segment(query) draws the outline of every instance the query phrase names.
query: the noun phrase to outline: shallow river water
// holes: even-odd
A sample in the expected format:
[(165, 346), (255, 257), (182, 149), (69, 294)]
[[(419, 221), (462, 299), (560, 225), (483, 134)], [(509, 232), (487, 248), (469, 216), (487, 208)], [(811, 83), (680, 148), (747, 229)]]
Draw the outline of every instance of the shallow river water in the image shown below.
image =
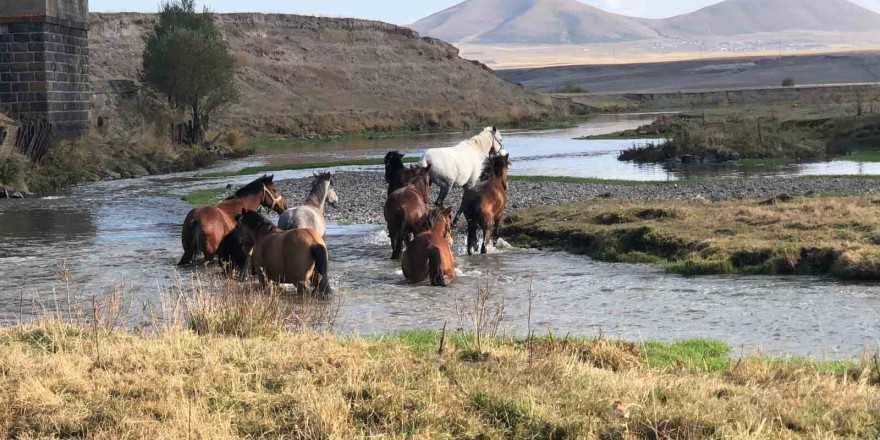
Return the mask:
[[(500, 249), (486, 256), (466, 257), (461, 246), (462, 237), (457, 237), (459, 278), (447, 290), (403, 284), (399, 266), (388, 260), (389, 242), (382, 228), (364, 225), (333, 225), (328, 232), (333, 282), (342, 299), (339, 329), (367, 334), (414, 328), (458, 327), (455, 304), (472, 299), (479, 283), (490, 283), (497, 294), (506, 297), (506, 331), (525, 335), (530, 284), (535, 295), (531, 325), (539, 333), (590, 335), (601, 333), (632, 340), (706, 337), (727, 341), (739, 351), (816, 356), (820, 358), (847, 358), (878, 347), (880, 332), (880, 286), (806, 277), (716, 277), (688, 278), (667, 274), (652, 266), (600, 263), (581, 256), (516, 249)], [(156, 301), (158, 286), (173, 282), (176, 276), (174, 265), (180, 256), (179, 225), (190, 206), (179, 197), (194, 189), (222, 185), (230, 180), (205, 180), (193, 173), (82, 185), (57, 197), (0, 202), (0, 319), (8, 323), (17, 319), (20, 309), (30, 315), (29, 299), (36, 295), (46, 299), (58, 285), (57, 272), (64, 259), (78, 287), (92, 293), (104, 292), (115, 283), (124, 283), (130, 295), (144, 302)], [(595, 120), (575, 130), (512, 134), (506, 136), (506, 146), (514, 157), (514, 174), (572, 175), (653, 180), (679, 177), (662, 167), (639, 167), (601, 159), (613, 156), (633, 141), (572, 141), (572, 137), (637, 126), (644, 118)], [(439, 136), (340, 143), (333, 148), (313, 146), (268, 151), (256, 158), (223, 165), (230, 169), (253, 163), (325, 160), (329, 158), (379, 155), (392, 148), (415, 152), (427, 146), (451, 144), (462, 136)], [(279, 173), (278, 178), (305, 177), (309, 170)], [(186, 280), (195, 269), (187, 269), (178, 274)]]

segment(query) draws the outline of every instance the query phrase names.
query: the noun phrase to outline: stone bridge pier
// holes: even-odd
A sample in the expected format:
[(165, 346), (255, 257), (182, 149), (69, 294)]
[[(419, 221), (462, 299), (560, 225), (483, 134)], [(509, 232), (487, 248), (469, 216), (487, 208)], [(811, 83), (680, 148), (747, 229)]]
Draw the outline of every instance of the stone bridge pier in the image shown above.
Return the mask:
[(88, 33), (89, 20), (88, 0), (0, 0), (0, 111), (20, 120), (29, 121), (45, 121), (51, 124), (54, 136), (67, 137), (79, 137), (89, 128), (90, 97)]

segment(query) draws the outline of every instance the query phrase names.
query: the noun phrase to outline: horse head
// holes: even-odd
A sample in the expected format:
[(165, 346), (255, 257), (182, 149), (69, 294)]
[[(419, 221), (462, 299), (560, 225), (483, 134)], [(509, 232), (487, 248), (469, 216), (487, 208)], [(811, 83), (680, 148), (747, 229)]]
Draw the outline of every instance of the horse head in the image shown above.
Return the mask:
[(489, 154), (492, 155), (501, 154), (502, 151), (507, 151), (503, 149), (503, 138), (500, 132), (496, 126), (487, 127), (486, 131), (490, 131), (492, 138), (492, 145), (490, 148)]
[(386, 154), (384, 161), (385, 165), (385, 175), (386, 183), (393, 183), (394, 174), (405, 175), (406, 171), (402, 158), (406, 155), (396, 151), (391, 151)]
[(288, 208), (286, 201), (274, 184), (274, 175), (266, 175), (263, 179), (263, 197), (261, 201), (261, 205), (280, 215)]
[(326, 203), (334, 207), (338, 205), (339, 198), (336, 192), (332, 173), (328, 172), (324, 173), (317, 173), (314, 175), (316, 180), (313, 184), (312, 190), (309, 198), (314, 197), (317, 204), (322, 205)]
[(430, 171), (432, 168), (432, 163), (424, 167), (417, 165), (411, 166), (409, 170), (412, 176), (409, 185), (415, 187), (427, 202), (430, 191), (430, 186), (431, 182)]

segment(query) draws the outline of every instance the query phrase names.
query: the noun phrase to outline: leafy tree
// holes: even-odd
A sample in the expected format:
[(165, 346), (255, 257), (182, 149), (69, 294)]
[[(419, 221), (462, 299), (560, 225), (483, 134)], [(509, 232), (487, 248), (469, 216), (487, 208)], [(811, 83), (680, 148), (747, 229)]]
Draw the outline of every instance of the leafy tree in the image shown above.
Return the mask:
[(169, 102), (182, 110), (192, 112), (192, 129), (188, 140), (193, 143), (202, 142), (211, 117), (220, 107), (235, 101), (238, 96), (233, 76), (237, 64), (214, 21), (213, 15), (206, 7), (201, 14), (195, 11), (195, 0), (169, 0), (162, 4), (158, 22), (148, 39), (144, 53), (141, 80), (168, 98)]

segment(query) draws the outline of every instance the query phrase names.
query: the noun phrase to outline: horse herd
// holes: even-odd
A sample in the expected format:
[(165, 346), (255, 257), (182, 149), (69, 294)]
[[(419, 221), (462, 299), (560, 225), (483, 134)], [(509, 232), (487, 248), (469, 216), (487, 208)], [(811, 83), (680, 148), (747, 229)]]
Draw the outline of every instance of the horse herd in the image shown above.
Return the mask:
[[(404, 155), (392, 150), (385, 156), (385, 179), (388, 187), (383, 211), (391, 244), (393, 260), (400, 260), (404, 276), (410, 282), (419, 283), (429, 280), (432, 286), (446, 286), (455, 276), (455, 266), (452, 248), (452, 228), (463, 213), (467, 221), (467, 248), (469, 256), (478, 249), (484, 254), (502, 219), (507, 199), (509, 156), (503, 148), (502, 136), (496, 127), (488, 127), (480, 134), (453, 147), (428, 150), (419, 164), (408, 167), (403, 164)], [(192, 209), (185, 219), (182, 230), (183, 256), (178, 265), (190, 265), (201, 251), (207, 264), (218, 257), (228, 273), (257, 275), (261, 283), (275, 282), (295, 285), (300, 293), (315, 291), (323, 295), (329, 294), (329, 253), (324, 238), (326, 227), (323, 208), (328, 204), (334, 207), (339, 201), (332, 173), (317, 173), (310, 192), (303, 205), (290, 208), (274, 184), (274, 176), (266, 175), (245, 186), (215, 206)], [(456, 187), (465, 188), (461, 206), (453, 219), (452, 210), (443, 206), (449, 190)], [(280, 216), (277, 227), (258, 212), (262, 207)], [(429, 202), (431, 184), (440, 187), (440, 194), (434, 205)], [(483, 243), (477, 243), (480, 229), (483, 233)]]

